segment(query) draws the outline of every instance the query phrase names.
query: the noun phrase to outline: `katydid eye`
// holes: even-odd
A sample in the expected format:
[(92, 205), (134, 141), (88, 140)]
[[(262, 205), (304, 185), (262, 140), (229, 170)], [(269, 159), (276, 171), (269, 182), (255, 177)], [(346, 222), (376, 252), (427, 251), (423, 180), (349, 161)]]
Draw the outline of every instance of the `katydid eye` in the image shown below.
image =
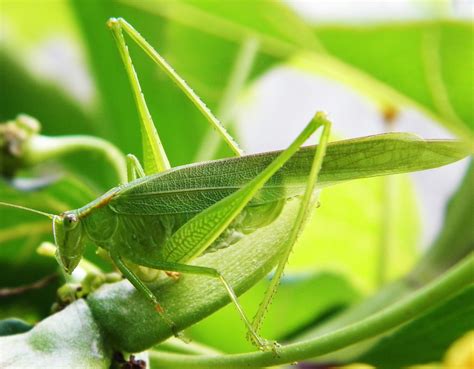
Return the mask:
[(69, 213), (65, 215), (63, 219), (64, 225), (67, 229), (73, 229), (78, 223), (78, 219), (76, 215), (72, 213)]

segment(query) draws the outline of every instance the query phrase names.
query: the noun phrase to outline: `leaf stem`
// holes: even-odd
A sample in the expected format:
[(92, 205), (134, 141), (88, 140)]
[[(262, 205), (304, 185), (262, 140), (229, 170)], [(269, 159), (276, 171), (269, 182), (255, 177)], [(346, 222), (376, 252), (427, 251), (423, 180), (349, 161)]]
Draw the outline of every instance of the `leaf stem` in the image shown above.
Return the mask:
[[(252, 70), (259, 47), (259, 43), (257, 39), (253, 37), (248, 37), (242, 44), (239, 51), (221, 101), (218, 107), (217, 115), (221, 122), (230, 124), (238, 96), (241, 92)], [(213, 159), (219, 147), (219, 137), (212, 131), (208, 131), (202, 142), (201, 147), (196, 156), (197, 162)], [(230, 128), (228, 124), (226, 129)]]
[(101, 154), (113, 168), (120, 182), (124, 184), (127, 180), (125, 157), (122, 152), (115, 146), (108, 141), (95, 137), (83, 135), (77, 135), (53, 137), (41, 136), (32, 137), (25, 149), (24, 161), (29, 165), (34, 165), (50, 159), (76, 152), (83, 151), (88, 151), (97, 152)]
[(447, 299), (465, 287), (473, 283), (474, 254), (471, 255), (440, 277), (420, 290), (395, 304), (363, 320), (346, 327), (316, 338), (284, 346), (278, 352), (278, 357), (270, 352), (260, 352), (214, 356), (204, 355), (199, 357), (193, 356), (189, 357), (177, 354), (160, 353), (157, 357), (152, 351), (151, 356), (154, 362), (162, 368), (179, 367), (183, 369), (190, 368), (233, 368), (269, 366), (292, 362), (322, 355), (341, 349), (361, 341), (381, 334), (421, 315), (439, 302)]
[[(233, 68), (217, 110), (217, 115), (222, 122), (227, 124), (227, 129), (229, 129), (230, 121), (233, 117), (235, 110), (235, 104), (239, 95), (242, 91), (248, 79), (258, 52), (259, 43), (257, 39), (253, 37), (248, 37), (242, 44), (239, 51)], [(196, 162), (213, 159), (219, 148), (219, 137), (212, 131), (208, 131), (202, 142), (201, 147), (196, 156)]]
[(155, 351), (157, 354), (161, 354), (161, 352), (171, 352), (192, 355), (216, 355), (221, 354), (219, 351), (211, 347), (205, 345), (198, 342), (189, 342), (187, 343), (178, 338), (174, 337), (170, 337), (169, 339), (162, 343), (154, 347), (151, 351)]

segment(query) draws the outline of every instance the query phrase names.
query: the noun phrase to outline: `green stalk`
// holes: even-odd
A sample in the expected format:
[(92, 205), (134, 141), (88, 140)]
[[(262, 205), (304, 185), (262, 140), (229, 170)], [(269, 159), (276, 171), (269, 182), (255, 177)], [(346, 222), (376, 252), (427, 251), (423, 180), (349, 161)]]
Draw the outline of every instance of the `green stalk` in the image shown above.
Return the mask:
[(154, 362), (162, 368), (174, 368), (178, 367), (183, 369), (192, 368), (233, 368), (271, 366), (319, 356), (344, 348), (363, 340), (379, 335), (421, 315), (440, 302), (446, 300), (464, 288), (473, 283), (474, 255), (471, 255), (440, 277), (420, 290), (395, 304), (363, 320), (346, 327), (316, 338), (285, 346), (278, 350), (278, 356), (270, 352), (261, 352), (226, 355), (205, 355), (198, 357), (194, 356), (190, 357), (177, 354), (170, 354), (162, 353), (158, 355), (152, 352), (151, 357)]
[(64, 155), (84, 151), (96, 152), (102, 155), (115, 171), (120, 183), (126, 183), (127, 179), (125, 158), (122, 152), (115, 146), (108, 141), (96, 137), (81, 135), (77, 135), (53, 137), (39, 135), (34, 137), (26, 144), (23, 160), (25, 165), (32, 166), (40, 163), (46, 160), (54, 159)]
[[(217, 116), (223, 123), (227, 123), (232, 119), (232, 115), (238, 96), (241, 92), (251, 72), (258, 50), (259, 44), (258, 40), (253, 37), (248, 37), (242, 44), (238, 53), (237, 58), (218, 108), (217, 112)], [(208, 131), (202, 142), (201, 147), (196, 156), (196, 162), (213, 159), (219, 147), (220, 137), (215, 134), (213, 130)], [(229, 124), (226, 128), (229, 129)]]
[(178, 338), (174, 337), (170, 337), (169, 339), (162, 343), (154, 347), (151, 351), (155, 351), (159, 355), (163, 352), (169, 352), (185, 354), (194, 355), (216, 355), (221, 354), (219, 351), (213, 348), (197, 342), (185, 342)]

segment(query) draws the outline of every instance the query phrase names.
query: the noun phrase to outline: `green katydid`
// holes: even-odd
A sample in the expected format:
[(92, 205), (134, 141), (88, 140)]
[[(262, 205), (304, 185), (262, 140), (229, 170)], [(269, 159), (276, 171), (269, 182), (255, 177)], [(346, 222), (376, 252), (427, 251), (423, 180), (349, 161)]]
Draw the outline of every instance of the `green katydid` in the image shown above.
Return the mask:
[[(176, 334), (175, 324), (161, 307), (158, 298), (138, 275), (138, 266), (170, 272), (200, 274), (219, 279), (248, 329), (249, 340), (262, 350), (274, 349), (276, 344), (259, 337), (258, 330), (281, 277), (289, 255), (311, 206), (315, 200), (315, 189), (331, 182), (331, 164), (349, 160), (351, 156), (366, 155), (359, 150), (366, 148), (365, 142), (372, 141), (379, 144), (376, 150), (389, 150), (393, 143), (390, 135), (339, 144), (328, 144), (330, 125), (324, 114), (318, 113), (291, 145), (284, 151), (245, 156), (233, 139), (197, 96), (166, 62), (131, 25), (122, 19), (111, 19), (108, 23), (116, 40), (131, 83), (141, 119), (145, 152), (145, 170), (132, 154), (127, 157), (128, 182), (112, 189), (99, 198), (81, 208), (54, 215), (5, 203), (0, 204), (30, 210), (51, 218), (57, 250), (57, 259), (66, 272), (71, 273), (81, 260), (86, 243), (90, 242), (108, 251), (114, 264), (131, 283), (153, 304), (165, 323)], [(124, 30), (176, 83), (204, 115), (239, 157), (196, 164), (171, 169), (150, 115), (123, 36)], [(296, 219), (278, 264), (276, 273), (253, 322), (246, 317), (232, 288), (218, 270), (187, 264), (201, 254), (234, 244), (240, 237), (271, 222), (279, 213), (284, 202), (293, 197), (303, 198)], [(387, 163), (373, 163), (379, 165), (375, 171), (348, 173), (347, 179), (394, 172)], [(299, 148), (321, 126), (322, 130), (319, 145), (301, 149)], [(425, 163), (411, 170), (429, 168), (430, 164)], [(323, 157), (326, 165), (322, 169)], [(345, 180), (343, 174), (338, 180)]]

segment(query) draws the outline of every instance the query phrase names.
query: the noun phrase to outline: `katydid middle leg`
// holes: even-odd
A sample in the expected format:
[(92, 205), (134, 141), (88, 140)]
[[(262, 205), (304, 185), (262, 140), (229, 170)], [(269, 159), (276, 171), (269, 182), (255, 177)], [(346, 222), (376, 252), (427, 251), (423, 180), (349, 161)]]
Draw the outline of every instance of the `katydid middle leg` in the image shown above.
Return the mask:
[(127, 175), (128, 182), (130, 182), (138, 178), (141, 178), (145, 176), (145, 172), (138, 159), (135, 155), (131, 154), (126, 155)]
[(170, 328), (172, 332), (175, 336), (178, 336), (178, 332), (175, 324), (167, 315), (156, 297), (153, 293), (148, 287), (124, 262), (119, 254), (115, 252), (110, 252), (110, 255), (114, 263), (120, 271), (130, 282), (136, 289), (140, 292), (154, 305), (155, 309)]
[[(147, 259), (139, 256), (140, 255), (134, 255), (131, 261), (138, 265), (159, 270), (165, 270), (169, 272), (174, 272), (195, 275), (204, 275), (209, 277), (218, 279), (224, 287), (231, 300), (236, 307), (238, 312), (247, 328), (247, 329), (251, 330), (252, 326), (239, 303), (236, 295), (230, 284), (226, 280), (222, 274), (216, 269), (207, 267), (183, 264), (179, 263)], [(273, 343), (267, 341), (255, 335), (252, 339), (259, 347), (266, 350), (269, 349), (273, 349)], [(156, 306), (160, 306), (155, 296), (153, 302)], [(162, 310), (158, 311), (165, 316), (165, 312)], [(167, 323), (169, 324), (170, 319), (166, 319)], [(173, 322), (171, 327), (175, 326)]]

